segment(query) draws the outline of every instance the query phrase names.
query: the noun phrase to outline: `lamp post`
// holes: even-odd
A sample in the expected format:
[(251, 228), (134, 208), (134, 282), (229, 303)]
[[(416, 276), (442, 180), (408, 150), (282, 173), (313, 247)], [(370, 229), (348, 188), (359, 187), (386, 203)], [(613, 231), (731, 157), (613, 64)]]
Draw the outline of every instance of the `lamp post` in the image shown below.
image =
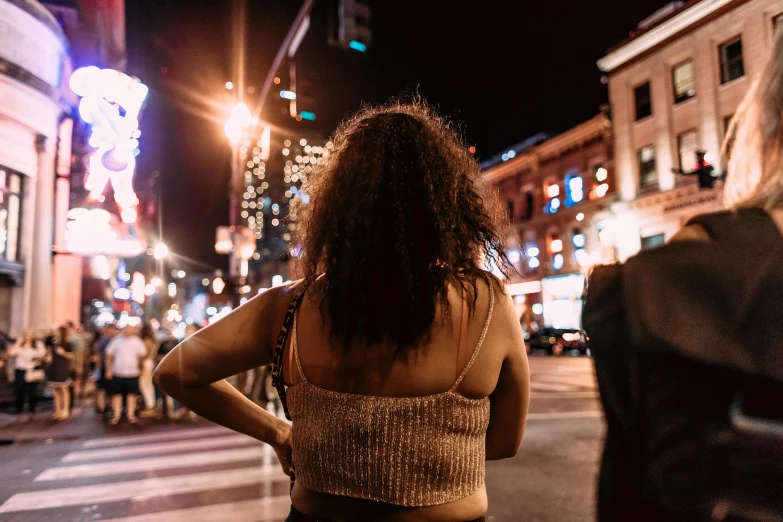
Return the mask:
[[(249, 109), (244, 102), (239, 102), (232, 110), (229, 118), (225, 126), (225, 133), (231, 145), (232, 150), (231, 161), (231, 172), (229, 202), (229, 224), (232, 229), (237, 226), (237, 217), (238, 209), (237, 196), (243, 186), (239, 166), (239, 152), (240, 142), (244, 139), (251, 124), (251, 114)], [(233, 276), (238, 273), (238, 266), (232, 255), (230, 259), (230, 274)]]

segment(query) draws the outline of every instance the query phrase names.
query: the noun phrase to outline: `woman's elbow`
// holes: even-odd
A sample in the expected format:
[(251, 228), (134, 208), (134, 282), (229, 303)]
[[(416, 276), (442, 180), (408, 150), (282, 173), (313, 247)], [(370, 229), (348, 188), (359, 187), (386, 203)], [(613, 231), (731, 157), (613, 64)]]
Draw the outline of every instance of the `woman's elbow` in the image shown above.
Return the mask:
[(163, 360), (154, 371), (152, 378), (154, 386), (170, 395), (171, 388), (175, 387), (178, 378), (177, 376), (178, 372)]
[(512, 458), (516, 456), (519, 450), (520, 444), (509, 444), (501, 446), (487, 447), (486, 454), (486, 460), (489, 461), (500, 460)]

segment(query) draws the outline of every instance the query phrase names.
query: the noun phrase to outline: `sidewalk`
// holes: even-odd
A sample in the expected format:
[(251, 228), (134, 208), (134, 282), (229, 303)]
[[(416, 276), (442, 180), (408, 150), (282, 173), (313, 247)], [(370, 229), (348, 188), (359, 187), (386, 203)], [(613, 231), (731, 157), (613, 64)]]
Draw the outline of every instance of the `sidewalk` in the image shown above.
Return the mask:
[(105, 436), (128, 435), (174, 430), (184, 427), (195, 427), (213, 425), (207, 421), (199, 418), (192, 420), (188, 418), (176, 421), (165, 419), (140, 418), (138, 424), (130, 425), (124, 419), (118, 426), (112, 426), (96, 416), (92, 399), (79, 399), (72, 410), (70, 419), (63, 421), (54, 421), (49, 418), (52, 412), (51, 403), (45, 402), (41, 406), (33, 421), (29, 423), (25, 420), (17, 424), (15, 415), (8, 413), (0, 413), (0, 445), (42, 442), (49, 443), (60, 440), (70, 440), (84, 438), (100, 438)]

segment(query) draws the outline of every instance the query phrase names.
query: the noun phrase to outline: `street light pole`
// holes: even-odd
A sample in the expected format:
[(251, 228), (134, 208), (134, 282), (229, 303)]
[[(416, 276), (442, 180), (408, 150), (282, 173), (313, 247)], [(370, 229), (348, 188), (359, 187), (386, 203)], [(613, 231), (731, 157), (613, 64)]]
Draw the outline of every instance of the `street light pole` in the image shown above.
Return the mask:
[(254, 108), (252, 121), (254, 125), (257, 124), (263, 110), (265, 100), (270, 89), (274, 78), (284, 58), (301, 28), (306, 22), (316, 0), (305, 0), (296, 17), (294, 22), (287, 33), (281, 46), (270, 68), (258, 98), (258, 101)]

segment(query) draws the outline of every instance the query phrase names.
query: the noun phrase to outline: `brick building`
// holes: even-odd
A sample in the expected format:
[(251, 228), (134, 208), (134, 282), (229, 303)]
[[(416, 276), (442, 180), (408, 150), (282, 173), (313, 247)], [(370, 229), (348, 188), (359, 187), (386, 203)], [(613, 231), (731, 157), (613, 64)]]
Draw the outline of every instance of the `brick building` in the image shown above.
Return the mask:
[(615, 163), (619, 201), (611, 207), (615, 215), (612, 233), (621, 261), (644, 248), (656, 247), (670, 238), (691, 216), (723, 208), (720, 181), (711, 189), (700, 188), (695, 177), (676, 175), (673, 170), (691, 171), (696, 161), (695, 152), (702, 149), (718, 174), (726, 167), (720, 153), (728, 123), (744, 97), (752, 80), (760, 71), (783, 13), (783, 2), (779, 0), (692, 0), (688, 2), (674, 2), (642, 22), (629, 39), (612, 49), (597, 65), (607, 74), (613, 126)]
[(615, 261), (614, 246), (602, 247), (601, 236), (604, 220), (610, 217), (609, 206), (614, 200), (615, 189), (611, 126), (606, 115), (601, 114), (561, 134), (532, 147), (512, 149), (503, 155), (504, 160), (484, 164), (486, 179), (496, 187), (507, 207), (518, 236), (509, 239), (510, 257), (519, 273), (509, 283), (508, 288), (514, 297), (522, 324), (571, 328), (579, 328), (584, 275), (591, 264)]

